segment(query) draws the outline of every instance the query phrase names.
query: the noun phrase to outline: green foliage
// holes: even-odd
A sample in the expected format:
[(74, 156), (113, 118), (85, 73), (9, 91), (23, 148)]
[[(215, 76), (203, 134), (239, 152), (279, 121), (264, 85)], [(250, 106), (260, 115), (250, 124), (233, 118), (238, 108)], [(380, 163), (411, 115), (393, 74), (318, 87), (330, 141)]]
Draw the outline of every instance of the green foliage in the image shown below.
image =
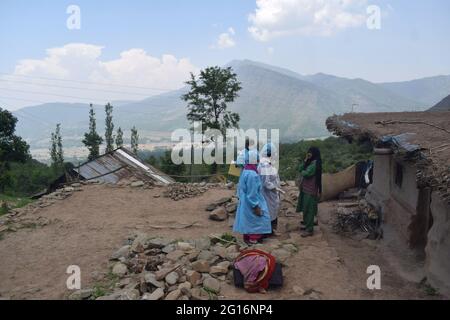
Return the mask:
[(239, 90), (241, 90), (241, 83), (237, 81), (237, 76), (230, 67), (226, 68), (214, 67), (209, 67), (201, 71), (198, 79), (191, 72), (191, 80), (186, 82), (190, 87), (190, 91), (181, 98), (188, 103), (188, 110), (187, 119), (191, 122), (202, 121), (203, 126), (202, 133), (208, 129), (219, 129), (224, 135), (227, 128), (237, 128), (240, 118), (238, 114), (227, 111), (227, 104), (233, 102), (238, 95)]
[(339, 138), (331, 137), (324, 140), (301, 141), (293, 144), (280, 144), (280, 177), (284, 180), (292, 180), (296, 178), (298, 167), (305, 157), (307, 150), (312, 146), (320, 148), (323, 164), (323, 173), (335, 173), (344, 169), (360, 161), (366, 161), (372, 157), (371, 145), (364, 144), (348, 143), (345, 139)]
[(10, 178), (8, 174), (11, 162), (24, 162), (30, 159), (29, 148), (28, 144), (19, 137), (14, 134), (16, 126), (17, 120), (9, 111), (0, 108), (0, 192), (3, 192), (6, 186), (8, 186), (10, 182)]
[(176, 175), (180, 176), (184, 174), (186, 169), (185, 165), (183, 164), (178, 165), (173, 163), (171, 157), (171, 151), (167, 150), (161, 158), (160, 157), (159, 164), (159, 169), (165, 173), (169, 175)]
[(121, 128), (119, 127), (117, 131), (116, 140), (115, 138), (116, 147), (118, 148), (122, 147), (124, 142), (123, 139), (123, 132)]
[(225, 245), (231, 244), (229, 243), (231, 242), (235, 242), (238, 240), (233, 235), (228, 233), (223, 233), (218, 240), (221, 243)]
[(0, 216), (7, 213), (8, 211), (12, 209), (21, 208), (27, 205), (33, 201), (29, 198), (23, 197), (14, 197), (3, 194), (0, 194), (0, 203), (1, 201), (2, 205), (0, 208)]
[(60, 130), (60, 124), (57, 124), (56, 129), (54, 133), (51, 133), (51, 143), (50, 152), (52, 167), (57, 168), (62, 168), (64, 164), (64, 156), (62, 142), (62, 136)]
[(107, 153), (113, 151), (114, 149), (114, 138), (113, 134), (114, 128), (112, 112), (113, 112), (113, 107), (109, 102), (105, 107), (106, 118), (105, 119), (105, 136), (106, 148), (105, 152)]
[(84, 138), (82, 142), (88, 149), (89, 150), (89, 154), (88, 159), (91, 160), (95, 159), (99, 156), (99, 152), (100, 146), (103, 141), (102, 137), (97, 133), (96, 128), (96, 122), (94, 109), (92, 103), (90, 106), (89, 119), (90, 123), (89, 124), (89, 132), (85, 133)]
[(52, 168), (35, 160), (30, 160), (25, 163), (20, 163), (16, 162), (11, 164), (10, 169), (7, 174), (9, 182), (4, 188), (3, 192), (6, 194), (16, 196), (27, 196), (41, 191), (46, 188), (59, 176), (63, 173), (64, 168)]
[(131, 149), (133, 153), (137, 155), (138, 151), (139, 143), (139, 137), (138, 132), (135, 126), (133, 126), (133, 128), (131, 130)]

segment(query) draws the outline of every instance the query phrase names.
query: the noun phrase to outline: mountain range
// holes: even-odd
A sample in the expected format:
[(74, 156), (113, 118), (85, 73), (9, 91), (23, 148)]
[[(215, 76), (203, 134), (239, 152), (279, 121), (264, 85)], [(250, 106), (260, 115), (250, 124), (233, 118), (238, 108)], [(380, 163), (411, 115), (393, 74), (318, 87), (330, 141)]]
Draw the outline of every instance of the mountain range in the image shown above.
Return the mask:
[[(235, 60), (226, 65), (232, 67), (242, 85), (239, 96), (229, 108), (241, 115), (240, 127), (244, 129), (253, 128), (280, 129), (281, 141), (295, 141), (306, 138), (315, 138), (329, 135), (324, 123), (328, 116), (349, 112), (388, 112), (426, 110), (450, 94), (450, 76), (438, 76), (403, 82), (389, 83), (375, 83), (361, 79), (349, 79), (321, 73), (313, 75), (302, 75), (290, 70), (248, 60)], [(177, 128), (188, 128), (186, 117), (186, 103), (179, 98), (188, 89), (184, 88), (135, 102), (120, 101), (114, 105), (114, 121), (116, 128), (120, 126), (127, 132), (134, 125), (138, 128), (142, 143), (148, 143), (170, 139), (170, 132)], [(65, 146), (81, 146), (81, 137), (88, 127), (88, 104), (48, 103), (40, 105), (23, 108), (13, 113), (19, 118), (17, 132), (29, 142), (32, 148), (48, 148), (50, 134), (54, 129), (54, 124), (61, 123)], [(99, 132), (103, 132), (104, 106), (95, 106), (97, 117)]]
[(450, 95), (446, 97), (437, 104), (430, 109), (430, 111), (436, 112), (443, 111), (450, 111)]

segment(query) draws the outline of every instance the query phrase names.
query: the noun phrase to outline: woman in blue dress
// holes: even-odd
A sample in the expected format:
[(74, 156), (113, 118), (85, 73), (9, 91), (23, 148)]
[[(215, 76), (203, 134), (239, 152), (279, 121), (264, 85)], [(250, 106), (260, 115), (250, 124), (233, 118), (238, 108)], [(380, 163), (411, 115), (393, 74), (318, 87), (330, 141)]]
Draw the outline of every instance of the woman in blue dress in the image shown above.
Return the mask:
[[(249, 244), (255, 244), (262, 241), (265, 235), (272, 234), (271, 220), (266, 201), (262, 194), (262, 184), (257, 169), (257, 161), (251, 161), (252, 158), (257, 159), (257, 155), (253, 155), (257, 150), (250, 150), (248, 160), (246, 159), (244, 167), (239, 180), (238, 191), (239, 203), (236, 215), (233, 231), (243, 234), (244, 241)], [(256, 162), (255, 164), (250, 162)]]

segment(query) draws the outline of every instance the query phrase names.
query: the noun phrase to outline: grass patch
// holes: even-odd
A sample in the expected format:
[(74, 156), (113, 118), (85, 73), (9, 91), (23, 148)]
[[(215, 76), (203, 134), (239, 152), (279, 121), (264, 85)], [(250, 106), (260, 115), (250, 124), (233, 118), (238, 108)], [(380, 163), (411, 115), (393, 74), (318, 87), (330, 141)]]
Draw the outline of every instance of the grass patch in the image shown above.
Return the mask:
[(14, 209), (21, 208), (33, 202), (33, 200), (29, 198), (25, 197), (14, 197), (2, 194), (0, 194), (0, 201), (2, 204), (0, 207), (0, 215), (3, 215), (9, 212), (9, 210)]
[(96, 299), (100, 297), (105, 296), (109, 294), (113, 291), (114, 288), (116, 283), (120, 280), (119, 276), (116, 275), (112, 273), (112, 270), (109, 270), (109, 271), (104, 278), (104, 279), (96, 283), (93, 287), (94, 292), (92, 295), (91, 299)]
[(438, 290), (437, 289), (433, 287), (428, 283), (426, 278), (425, 278), (420, 282), (419, 287), (423, 290), (426, 295), (430, 296), (435, 297), (440, 295)]
[(235, 238), (232, 234), (226, 233), (225, 233), (220, 236), (221, 237), (211, 239), (211, 241), (213, 244), (220, 243), (226, 246), (232, 243), (236, 243), (237, 241), (236, 236)]

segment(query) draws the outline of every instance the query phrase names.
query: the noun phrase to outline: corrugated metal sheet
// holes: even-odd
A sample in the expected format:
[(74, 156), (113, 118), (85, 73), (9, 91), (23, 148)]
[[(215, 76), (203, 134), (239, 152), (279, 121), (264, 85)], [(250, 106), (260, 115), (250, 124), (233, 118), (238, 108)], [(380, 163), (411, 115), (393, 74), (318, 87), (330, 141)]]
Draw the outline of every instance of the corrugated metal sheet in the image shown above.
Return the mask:
[(75, 173), (80, 175), (83, 179), (90, 180), (95, 179), (107, 183), (118, 183), (121, 179), (134, 176), (144, 180), (151, 180), (165, 184), (169, 184), (175, 182), (172, 178), (157, 170), (151, 166), (144, 163), (129, 151), (125, 148), (122, 147), (98, 158), (92, 161), (83, 164), (79, 167), (74, 169)]

